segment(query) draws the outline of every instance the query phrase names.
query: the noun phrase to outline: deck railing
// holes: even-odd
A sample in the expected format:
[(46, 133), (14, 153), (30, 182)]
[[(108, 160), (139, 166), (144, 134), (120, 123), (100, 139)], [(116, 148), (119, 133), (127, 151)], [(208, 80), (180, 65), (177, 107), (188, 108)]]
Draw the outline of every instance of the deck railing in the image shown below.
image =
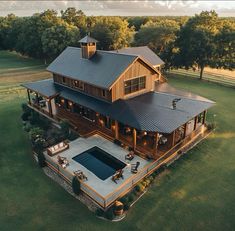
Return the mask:
[[(150, 163), (142, 169), (136, 174), (134, 174), (122, 184), (115, 190), (111, 193), (104, 197), (97, 192), (93, 189), (85, 182), (81, 182), (81, 190), (87, 195), (95, 202), (102, 207), (105, 208), (109, 206), (119, 198), (123, 196), (135, 186), (139, 181), (159, 168), (164, 164), (174, 158), (178, 155), (178, 151), (184, 149), (190, 145), (197, 137), (203, 133), (203, 127), (200, 127), (182, 141), (169, 150), (157, 160), (155, 160)], [(72, 180), (75, 175), (67, 170), (62, 168), (56, 161), (56, 160), (45, 154), (46, 161), (48, 166), (70, 184), (71, 184)], [(110, 180), (110, 184), (116, 184)]]

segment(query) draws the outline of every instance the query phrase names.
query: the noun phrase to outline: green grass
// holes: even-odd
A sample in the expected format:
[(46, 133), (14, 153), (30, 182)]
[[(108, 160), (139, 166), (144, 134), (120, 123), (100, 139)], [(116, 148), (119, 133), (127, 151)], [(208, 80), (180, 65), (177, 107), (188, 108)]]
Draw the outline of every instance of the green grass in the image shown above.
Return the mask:
[(134, 206), (123, 221), (115, 223), (98, 219), (81, 203), (66, 192), (57, 184), (47, 177), (32, 159), (28, 137), (22, 130), (20, 118), (21, 111), (20, 104), (26, 101), (26, 95), (13, 92), (4, 98), (4, 92), (0, 93), (0, 112), (0, 132), (1, 136), (0, 143), (1, 150), (0, 157), (0, 230), (81, 230), (85, 231), (112, 230), (134, 230), (138, 231), (159, 230), (235, 230), (235, 222), (234, 218), (235, 210), (235, 186), (234, 182), (235, 176), (235, 157), (234, 153), (235, 123), (234, 119), (235, 109), (234, 99), (235, 93), (233, 89), (210, 83), (202, 82), (192, 78), (179, 77), (168, 79), (172, 85), (182, 89), (189, 90), (216, 101), (216, 106), (211, 109), (208, 116), (211, 120), (216, 113), (217, 131), (198, 145), (185, 156), (176, 162), (169, 170), (164, 173), (141, 199)]
[[(231, 76), (219, 74), (211, 73), (204, 71), (203, 76), (203, 80), (206, 81), (222, 84), (226, 86), (230, 86), (235, 87), (235, 76)], [(178, 69), (176, 70), (171, 70), (170, 73), (174, 75), (179, 75), (188, 77), (199, 78), (200, 74), (199, 71), (187, 70), (182, 69)]]

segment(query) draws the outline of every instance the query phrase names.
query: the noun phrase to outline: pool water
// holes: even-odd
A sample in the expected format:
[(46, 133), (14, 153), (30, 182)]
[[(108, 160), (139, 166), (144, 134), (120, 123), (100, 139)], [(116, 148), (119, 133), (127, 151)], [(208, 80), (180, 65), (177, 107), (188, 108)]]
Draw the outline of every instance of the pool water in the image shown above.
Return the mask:
[(74, 160), (79, 163), (85, 167), (99, 178), (102, 180), (105, 180), (114, 174), (117, 170), (122, 169), (127, 165), (114, 157), (103, 150), (95, 146), (95, 147), (92, 148), (72, 158)]

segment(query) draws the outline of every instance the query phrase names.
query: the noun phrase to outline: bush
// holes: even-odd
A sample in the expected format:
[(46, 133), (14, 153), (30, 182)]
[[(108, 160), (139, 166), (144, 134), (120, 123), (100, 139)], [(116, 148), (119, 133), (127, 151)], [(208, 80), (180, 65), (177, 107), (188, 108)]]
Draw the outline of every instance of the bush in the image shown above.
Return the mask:
[(35, 111), (32, 111), (31, 114), (28, 119), (29, 119), (30, 123), (33, 125), (38, 125), (39, 124), (40, 116), (39, 118), (39, 113)]
[(39, 127), (35, 127), (31, 129), (29, 133), (30, 140), (31, 140), (34, 145), (35, 140), (38, 138), (43, 138), (44, 134), (44, 131)]
[(27, 104), (28, 103), (22, 103), (21, 108), (22, 106), (22, 111), (26, 113), (29, 113), (30, 114), (32, 110)]
[(79, 195), (81, 191), (81, 187), (80, 182), (77, 178), (78, 177), (74, 176), (72, 182), (72, 188), (74, 193), (78, 195)]
[(103, 209), (99, 208), (95, 211), (95, 214), (100, 217), (103, 217), (104, 216), (104, 212)]
[(126, 203), (125, 205), (124, 203), (124, 209), (123, 207), (124, 211), (125, 211), (129, 210), (130, 206), (130, 203)]
[(128, 197), (126, 196), (123, 197), (118, 200), (124, 204), (128, 203)]
[(38, 155), (38, 163), (40, 168), (41, 166), (41, 168), (46, 166), (45, 157), (43, 153), (44, 152), (39, 152)]
[(69, 127), (70, 128), (69, 122), (67, 120), (63, 120), (60, 122), (61, 132), (65, 139), (66, 137), (66, 139), (69, 138), (70, 131)]
[(144, 188), (143, 184), (140, 183), (135, 186), (135, 190), (140, 193), (144, 191), (145, 187)]
[(79, 137), (77, 133), (73, 131), (71, 131), (68, 138), (69, 138), (70, 141), (72, 141), (78, 138)]
[(21, 118), (23, 121), (27, 121), (29, 118), (31, 114), (30, 112), (23, 112), (23, 115), (22, 113)]
[(112, 206), (111, 208), (108, 209), (105, 213), (105, 217), (110, 220), (113, 220), (115, 216), (113, 210)]
[(26, 123), (23, 128), (25, 130), (23, 131), (29, 132), (33, 127), (30, 123)]
[(133, 192), (129, 194), (128, 197), (128, 202), (130, 202), (130, 203), (134, 201), (135, 197), (134, 192)]

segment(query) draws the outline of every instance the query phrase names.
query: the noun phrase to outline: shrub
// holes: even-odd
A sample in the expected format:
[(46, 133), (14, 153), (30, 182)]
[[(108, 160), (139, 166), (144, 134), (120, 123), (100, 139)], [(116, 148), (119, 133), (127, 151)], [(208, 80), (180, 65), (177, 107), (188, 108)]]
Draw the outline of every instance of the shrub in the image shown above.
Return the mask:
[(126, 196), (123, 197), (118, 200), (124, 204), (126, 204), (128, 201), (128, 197)]
[(129, 210), (130, 206), (130, 203), (125, 203), (124, 206), (123, 210), (124, 208), (124, 212), (125, 211)]
[(104, 212), (103, 209), (99, 208), (95, 211), (95, 214), (100, 217), (104, 216)]
[(26, 104), (28, 103), (22, 103), (21, 108), (22, 106), (22, 111), (27, 113), (28, 112), (29, 113), (33, 110)]
[(28, 132), (34, 127), (29, 123), (25, 123), (24, 128), (23, 126), (24, 131)]
[(69, 138), (70, 131), (69, 127), (70, 128), (69, 122), (67, 120), (63, 120), (60, 122), (61, 132), (64, 137), (65, 138)]
[(30, 118), (28, 117), (32, 114), (29, 112), (23, 112), (22, 116), (21, 114), (21, 119), (24, 121), (26, 121)]
[(44, 132), (41, 128), (37, 127), (35, 127), (31, 129), (29, 133), (30, 140), (34, 143), (37, 138), (42, 138), (44, 136)]
[(133, 202), (135, 198), (134, 192), (133, 192), (129, 194), (128, 197), (128, 202)]
[(72, 141), (78, 138), (79, 137), (77, 133), (73, 131), (71, 131), (68, 138), (69, 138), (70, 141)]
[(78, 195), (79, 195), (81, 191), (81, 187), (80, 182), (77, 178), (78, 177), (74, 176), (72, 182), (72, 188), (74, 193)]
[(207, 126), (208, 130), (212, 130), (216, 128), (216, 123), (214, 122), (210, 122), (212, 123), (208, 123)]
[(144, 191), (145, 187), (144, 188), (143, 184), (140, 183), (135, 186), (135, 190), (140, 193)]
[(41, 168), (46, 166), (45, 157), (43, 153), (44, 152), (39, 151), (41, 152), (38, 152), (38, 162), (40, 168), (41, 166)]
[(105, 217), (110, 220), (113, 220), (115, 216), (113, 210), (112, 206), (111, 208), (108, 209), (105, 213)]

